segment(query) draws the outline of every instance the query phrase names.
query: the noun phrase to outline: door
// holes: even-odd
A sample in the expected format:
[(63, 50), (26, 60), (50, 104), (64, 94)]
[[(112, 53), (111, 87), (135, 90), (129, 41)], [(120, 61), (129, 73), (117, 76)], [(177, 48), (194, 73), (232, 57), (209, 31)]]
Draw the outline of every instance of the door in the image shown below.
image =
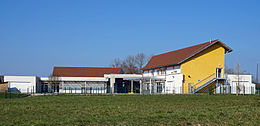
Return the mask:
[(32, 88), (31, 87), (32, 84), (29, 82), (10, 82), (10, 84), (9, 88), (11, 88), (11, 92), (16, 93), (16, 91), (20, 92), (21, 93), (27, 93), (31, 92)]
[(218, 78), (222, 78), (223, 76), (222, 77), (223, 73), (223, 69), (221, 68), (217, 68), (216, 71), (216, 77)]

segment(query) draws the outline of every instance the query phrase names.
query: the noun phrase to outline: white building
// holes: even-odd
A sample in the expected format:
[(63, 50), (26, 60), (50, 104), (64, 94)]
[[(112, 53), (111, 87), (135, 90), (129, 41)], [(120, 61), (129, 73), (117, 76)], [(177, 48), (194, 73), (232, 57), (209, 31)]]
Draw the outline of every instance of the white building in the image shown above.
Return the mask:
[(225, 76), (227, 81), (226, 84), (227, 82), (226, 86), (223, 87), (223, 85), (217, 85), (216, 89), (216, 93), (222, 93), (220, 92), (235, 94), (238, 92), (238, 94), (255, 94), (256, 85), (253, 83), (252, 82), (252, 75), (242, 75), (230, 74), (226, 74)]
[[(68, 93), (91, 94), (121, 93), (130, 93), (153, 94), (182, 94), (183, 88), (182, 86), (184, 79), (179, 67), (169, 67), (165, 72), (155, 71), (151, 72), (154, 74), (144, 73), (143, 75), (139, 74), (122, 74), (120, 68), (116, 68), (78, 67), (54, 67), (53, 74), (54, 80), (50, 77), (24, 76), (4, 76), (4, 82), (8, 82), (8, 86), (12, 92), (29, 93)], [(219, 94), (221, 93), (236, 94), (237, 89), (239, 94), (255, 94), (255, 84), (252, 83), (252, 75), (238, 75), (226, 74), (224, 78), (225, 78), (225, 84), (221, 84), (217, 83), (214, 87), (215, 93)]]
[(40, 93), (40, 79), (36, 76), (4, 76), (4, 81), (7, 82), (8, 82), (8, 86), (11, 90), (11, 92), (29, 93)]

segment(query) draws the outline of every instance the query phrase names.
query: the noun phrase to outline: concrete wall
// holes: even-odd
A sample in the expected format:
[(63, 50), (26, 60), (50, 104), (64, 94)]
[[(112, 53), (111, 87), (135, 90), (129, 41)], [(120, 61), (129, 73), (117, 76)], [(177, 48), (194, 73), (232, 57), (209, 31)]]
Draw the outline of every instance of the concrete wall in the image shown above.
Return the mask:
[(29, 93), (36, 93), (37, 91), (37, 89), (38, 81), (36, 76), (4, 76), (4, 81), (7, 82), (8, 82), (9, 89), (10, 88), (16, 88), (12, 86), (11, 83), (21, 83), (21, 85), (25, 83), (29, 83), (31, 84), (27, 87), (24, 88), (29, 88), (20, 92), (23, 93), (28, 93), (29, 90)]
[[(252, 75), (238, 75), (240, 76), (233, 74), (228, 74), (226, 75), (227, 79), (227, 83), (230, 87), (231, 85), (231, 92), (232, 94), (236, 94), (237, 86), (237, 84), (239, 84), (238, 87), (239, 87), (238, 92), (240, 94), (244, 94), (242, 93), (248, 94), (252, 94), (252, 92), (255, 92), (255, 87), (256, 85), (252, 83)], [(221, 87), (219, 87), (218, 86), (217, 91), (221, 89), (218, 89)], [(246, 91), (243, 91), (244, 90)]]
[(168, 94), (182, 94), (182, 88), (183, 74), (170, 74), (172, 75), (168, 75), (166, 76), (165, 89), (165, 93)]

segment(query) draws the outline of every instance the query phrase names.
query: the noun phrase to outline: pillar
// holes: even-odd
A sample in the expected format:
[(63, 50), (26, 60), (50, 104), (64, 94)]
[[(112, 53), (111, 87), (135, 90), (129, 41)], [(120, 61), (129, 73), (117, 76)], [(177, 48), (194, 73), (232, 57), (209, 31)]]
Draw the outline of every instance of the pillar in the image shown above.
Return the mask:
[(114, 88), (115, 78), (113, 77), (110, 78), (110, 83), (111, 93), (114, 94)]
[(85, 85), (84, 94), (88, 94), (85, 92), (87, 91), (86, 88), (87, 82), (85, 80), (84, 87)]
[(150, 80), (149, 86), (150, 92), (151, 95), (152, 93), (152, 86), (151, 77)]
[(133, 91), (134, 83), (133, 85), (133, 80), (131, 80), (131, 93), (135, 93)]
[(139, 81), (140, 87), (140, 94), (142, 94), (143, 84), (142, 85), (142, 80)]
[(158, 93), (157, 92), (157, 85), (154, 79), (153, 84), (154, 90), (154, 94)]

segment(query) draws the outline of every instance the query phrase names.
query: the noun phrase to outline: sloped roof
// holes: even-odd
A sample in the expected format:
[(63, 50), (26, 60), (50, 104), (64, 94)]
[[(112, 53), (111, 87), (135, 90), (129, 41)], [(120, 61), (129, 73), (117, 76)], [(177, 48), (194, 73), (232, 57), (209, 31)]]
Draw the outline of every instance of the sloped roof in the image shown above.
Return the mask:
[(53, 72), (53, 76), (68, 77), (104, 77), (104, 74), (120, 74), (121, 70), (121, 68), (115, 68), (99, 67), (54, 67)]
[(230, 52), (233, 50), (227, 46), (219, 40), (212, 40), (214, 41), (207, 42), (200, 44), (185, 48), (169, 52), (153, 56), (145, 67), (142, 68), (143, 70), (148, 69), (161, 67), (166, 66), (175, 65), (180, 64), (196, 54), (213, 45), (217, 43), (220, 43), (226, 50), (226, 52)]

